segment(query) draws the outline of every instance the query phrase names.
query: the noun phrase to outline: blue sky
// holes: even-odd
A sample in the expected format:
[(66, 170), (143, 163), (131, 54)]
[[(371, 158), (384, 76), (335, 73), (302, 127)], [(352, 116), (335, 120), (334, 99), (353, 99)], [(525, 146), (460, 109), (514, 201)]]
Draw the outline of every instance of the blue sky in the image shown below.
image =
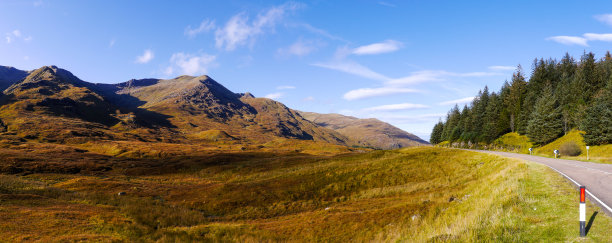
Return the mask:
[(259, 97), (270, 97), (298, 110), (350, 115), (362, 118), (375, 117), (427, 139), (433, 125), (456, 103), (466, 102), (486, 85), (495, 92), (510, 76), (519, 63), (529, 73), (534, 57), (559, 58), (567, 51), (577, 59), (585, 51), (592, 51), (600, 58), (612, 45), (612, 4), (605, 1), (495, 1), (275, 1), (57, 1), (44, 0), (26, 1), (2, 0), (0, 7), (0, 64), (30, 71), (44, 65), (55, 65), (69, 70), (82, 79), (90, 82), (115, 83), (135, 78), (170, 78), (185, 74), (197, 76), (205, 73), (235, 92), (250, 92)]

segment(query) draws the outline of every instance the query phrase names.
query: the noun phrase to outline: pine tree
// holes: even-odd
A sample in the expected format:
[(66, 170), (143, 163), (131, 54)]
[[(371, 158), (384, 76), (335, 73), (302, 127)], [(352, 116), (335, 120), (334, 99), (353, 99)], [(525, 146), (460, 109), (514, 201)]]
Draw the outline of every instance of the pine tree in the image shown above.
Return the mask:
[(444, 125), (442, 121), (439, 121), (434, 127), (431, 134), (430, 139), (430, 143), (433, 144), (437, 144), (443, 141), (442, 138), (442, 132), (444, 128)]
[(533, 113), (531, 115), (527, 128), (527, 134), (530, 139), (537, 144), (544, 144), (550, 142), (559, 137), (563, 134), (562, 118), (558, 104), (552, 92), (552, 86), (546, 86), (543, 91), (540, 98), (536, 102)]
[(584, 138), (585, 142), (589, 145), (599, 145), (612, 143), (612, 80), (610, 80), (606, 88), (602, 90), (596, 98), (593, 105), (586, 110), (586, 115), (580, 126), (581, 130), (585, 131)]
[(526, 127), (526, 124), (519, 118), (525, 97), (527, 83), (522, 72), (522, 67), (519, 65), (516, 72), (513, 75), (509, 93), (505, 101), (503, 101), (507, 104), (508, 108), (510, 124), (510, 130), (513, 132), (520, 130), (519, 127)]

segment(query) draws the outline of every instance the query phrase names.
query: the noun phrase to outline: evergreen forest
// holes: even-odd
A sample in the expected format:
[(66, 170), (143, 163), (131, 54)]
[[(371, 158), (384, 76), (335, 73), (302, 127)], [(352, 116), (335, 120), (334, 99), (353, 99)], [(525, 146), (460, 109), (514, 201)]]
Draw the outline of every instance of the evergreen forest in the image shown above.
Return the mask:
[(445, 121), (439, 121), (433, 128), (430, 141), (433, 145), (445, 141), (469, 144), (489, 144), (499, 137), (512, 131), (527, 136), (535, 145), (542, 145), (552, 141), (575, 129), (583, 130), (586, 145), (600, 145), (612, 143), (612, 55), (608, 51), (603, 58), (596, 59), (594, 53), (590, 52), (582, 55), (578, 60), (566, 53), (560, 61), (555, 59), (535, 59), (528, 80), (520, 64), (513, 74), (510, 82), (506, 81), (498, 92), (492, 92), (485, 86), (470, 103), (461, 108), (457, 105), (448, 112)]

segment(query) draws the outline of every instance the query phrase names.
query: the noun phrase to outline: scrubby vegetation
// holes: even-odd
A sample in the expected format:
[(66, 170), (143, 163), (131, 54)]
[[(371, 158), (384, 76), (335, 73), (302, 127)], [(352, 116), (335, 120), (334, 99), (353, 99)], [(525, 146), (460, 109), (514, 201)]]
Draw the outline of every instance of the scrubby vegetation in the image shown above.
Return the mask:
[(581, 149), (575, 142), (571, 141), (569, 142), (567, 142), (561, 145), (559, 149), (560, 154), (566, 156), (577, 156), (581, 154)]
[[(0, 175), (0, 236), (6, 241), (158, 241), (162, 242), (209, 241), (305, 241), (345, 242), (350, 241), (474, 241), (483, 239), (520, 242), (548, 239), (555, 241), (570, 241), (576, 238), (574, 214), (557, 214), (573, 207), (574, 197), (568, 198), (573, 190), (561, 177), (541, 166), (475, 152), (430, 147), (321, 156), (300, 153), (256, 152), (237, 152), (185, 157), (175, 161), (171, 158), (117, 158), (85, 152), (65, 150), (64, 154), (85, 157), (108, 158), (107, 170), (86, 170), (87, 164), (73, 164), (82, 172), (49, 174), (25, 171), (12, 175)], [(598, 217), (588, 236), (595, 240), (606, 241), (612, 240), (606, 230), (612, 226), (610, 218)], [(44, 167), (46, 161), (39, 159), (38, 164)], [(13, 156), (15, 163), (24, 157)]]

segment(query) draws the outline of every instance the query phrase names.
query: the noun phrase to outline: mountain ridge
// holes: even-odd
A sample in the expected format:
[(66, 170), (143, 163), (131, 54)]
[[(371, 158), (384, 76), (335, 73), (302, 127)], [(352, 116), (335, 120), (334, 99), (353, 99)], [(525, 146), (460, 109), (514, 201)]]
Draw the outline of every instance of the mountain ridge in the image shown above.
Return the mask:
[[(24, 71), (8, 67), (0, 66), (0, 79), (5, 86), (0, 97), (0, 112), (1, 130), (27, 138), (55, 142), (81, 142), (98, 139), (177, 142), (182, 143), (198, 142), (199, 134), (225, 134), (235, 142), (260, 144), (279, 138), (309, 140), (346, 146), (359, 146), (376, 147), (376, 143), (361, 143), (354, 141), (345, 134), (318, 124), (306, 118), (302, 112), (291, 109), (280, 102), (265, 98), (258, 98), (249, 93), (234, 93), (207, 75), (194, 77), (185, 75), (170, 79), (133, 79), (115, 84), (91, 83), (80, 79), (69, 71), (55, 66), (46, 66), (30, 71)], [(416, 144), (400, 143), (399, 147), (411, 146)], [(389, 146), (377, 148), (393, 148)], [(48, 124), (49, 120), (55, 124)]]

